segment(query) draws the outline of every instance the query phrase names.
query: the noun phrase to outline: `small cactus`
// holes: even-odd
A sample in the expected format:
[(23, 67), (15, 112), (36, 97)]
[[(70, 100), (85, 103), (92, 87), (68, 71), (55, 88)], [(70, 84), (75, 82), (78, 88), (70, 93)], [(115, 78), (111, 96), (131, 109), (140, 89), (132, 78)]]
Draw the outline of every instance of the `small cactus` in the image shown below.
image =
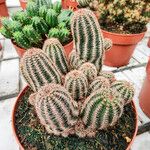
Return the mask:
[(73, 128), (77, 121), (79, 112), (77, 103), (73, 100), (68, 92), (65, 88), (60, 85), (50, 83), (52, 84), (48, 84), (40, 88), (40, 89), (35, 96), (35, 98), (33, 102), (32, 103), (35, 108), (36, 112), (41, 124), (45, 127), (48, 133), (56, 135), (61, 135), (65, 137), (69, 135), (72, 132)]
[(7, 38), (12, 38), (12, 33), (8, 31), (5, 27), (1, 27), (0, 29), (0, 33)]
[(46, 22), (51, 28), (56, 26), (58, 24), (57, 15), (56, 11), (52, 9), (50, 9), (47, 11), (46, 18)]
[(90, 95), (90, 93), (95, 92), (95, 91), (100, 89), (103, 88), (109, 89), (110, 88), (110, 84), (108, 79), (102, 76), (97, 76), (89, 86), (88, 94)]
[(112, 83), (116, 80), (115, 77), (114, 73), (109, 71), (100, 71), (102, 72), (98, 72), (100, 73), (97, 75), (102, 76), (108, 79), (110, 83)]
[(69, 55), (69, 63), (70, 67), (72, 70), (77, 69), (86, 61), (80, 59), (79, 56), (75, 50), (74, 51), (73, 49)]
[(44, 19), (46, 19), (46, 15), (48, 10), (46, 6), (44, 5), (40, 7), (39, 10), (39, 16), (43, 18)]
[(61, 11), (62, 5), (61, 7), (61, 2), (57, 1), (52, 5), (54, 6), (52, 6), (54, 10), (58, 13), (62, 12)]
[[(79, 10), (75, 12), (71, 20), (71, 28), (73, 36), (74, 42), (76, 49), (78, 56), (79, 54), (80, 59), (93, 63), (97, 68), (98, 72), (100, 70), (99, 66), (102, 66), (102, 62), (103, 63), (101, 58), (103, 57), (104, 51), (104, 41), (100, 28), (98, 21), (96, 17), (92, 11), (85, 9), (79, 9)], [(101, 63), (100, 65), (100, 61), (101, 59)]]
[(123, 106), (124, 106), (122, 101), (123, 101), (120, 96), (116, 91), (108, 89), (99, 89), (91, 94), (85, 101), (82, 106), (81, 115), (82, 121), (84, 122), (85, 126), (88, 130), (89, 127), (91, 130), (97, 131), (99, 129), (104, 129), (110, 126), (113, 126), (121, 116), (123, 111)]
[(30, 48), (32, 49), (28, 49), (21, 60), (21, 64), (20, 69), (21, 67), (21, 72), (27, 82), (32, 89), (33, 91), (37, 91), (40, 87), (48, 83), (55, 83), (60, 84), (62, 83), (61, 76), (59, 71), (56, 67), (52, 61), (41, 49), (35, 48)]
[(88, 86), (88, 82), (86, 77), (82, 72), (77, 70), (74, 70), (70, 72), (66, 75), (65, 80), (64, 87), (65, 85), (65, 87), (69, 92), (70, 93), (74, 100), (78, 101), (84, 98), (87, 94)]
[(78, 3), (80, 7), (84, 7), (89, 6), (89, 5), (92, 0), (77, 0)]
[(120, 81), (116, 81), (112, 83), (111, 88), (115, 88), (121, 95), (124, 101), (125, 105), (129, 103), (133, 100), (134, 94), (134, 89), (133, 85), (132, 85), (128, 82), (127, 81), (119, 80)]
[(52, 38), (58, 38), (59, 40), (59, 29), (57, 28), (52, 28), (49, 30), (48, 37), (50, 38), (54, 37)]
[(55, 38), (50, 38), (52, 39), (47, 39), (44, 44), (43, 48), (44, 52), (48, 55), (57, 67), (62, 75), (64, 75), (68, 73), (69, 69), (67, 60), (64, 48), (63, 47), (59, 41)]
[(70, 32), (67, 28), (61, 28), (59, 31), (59, 41), (60, 39), (61, 43), (64, 43), (68, 41), (69, 40)]
[(94, 64), (87, 62), (83, 64), (82, 64), (80, 68), (78, 69), (83, 72), (87, 78), (89, 82), (93, 82), (91, 81), (95, 80), (93, 79), (97, 77), (97, 70)]
[(46, 8), (51, 8), (52, 6), (52, 0), (35, 0), (35, 2), (38, 7), (42, 7), (44, 5), (48, 7)]
[(38, 10), (39, 7), (35, 4), (37, 3), (31, 2), (30, 2), (27, 4), (26, 11), (28, 15), (28, 16), (32, 17), (33, 16), (38, 16), (38, 14), (39, 8)]

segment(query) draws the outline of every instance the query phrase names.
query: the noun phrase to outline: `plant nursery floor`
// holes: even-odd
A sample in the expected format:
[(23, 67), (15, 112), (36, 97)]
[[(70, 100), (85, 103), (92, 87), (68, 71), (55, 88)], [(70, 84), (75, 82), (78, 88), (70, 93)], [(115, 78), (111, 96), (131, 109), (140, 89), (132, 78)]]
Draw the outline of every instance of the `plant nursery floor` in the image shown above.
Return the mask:
[[(12, 132), (11, 121), (11, 116), (13, 107), (16, 100), (16, 97), (21, 90), (26, 86), (26, 84), (19, 72), (19, 59), (17, 54), (10, 40), (6, 39), (2, 36), (0, 34), (0, 41), (3, 46), (3, 50), (1, 51), (0, 52), (0, 150), (19, 150), (19, 148), (16, 142)], [(132, 58), (131, 59), (129, 65), (119, 68), (110, 67), (106, 66), (103, 67), (103, 70), (109, 70), (115, 72), (116, 78), (119, 79), (124, 79), (134, 83), (134, 84), (136, 91), (134, 99), (137, 108), (138, 114), (138, 120), (139, 118), (138, 125), (140, 126), (150, 122), (150, 119), (144, 114), (139, 105), (139, 101), (138, 97), (140, 90), (142, 86), (143, 80), (145, 76), (145, 67), (148, 60), (148, 56), (150, 56), (150, 50), (147, 46), (148, 37), (150, 37), (150, 23), (148, 26), (149, 31), (147, 33), (145, 37), (137, 46)], [(144, 133), (137, 136), (132, 146), (131, 150), (150, 150), (150, 131)]]

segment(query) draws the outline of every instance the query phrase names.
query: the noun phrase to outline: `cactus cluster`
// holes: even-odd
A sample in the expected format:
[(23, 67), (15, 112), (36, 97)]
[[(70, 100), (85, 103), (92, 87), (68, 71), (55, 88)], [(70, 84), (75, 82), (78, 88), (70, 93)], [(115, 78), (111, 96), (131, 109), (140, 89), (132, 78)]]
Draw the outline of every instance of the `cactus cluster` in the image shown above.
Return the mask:
[(42, 48), (43, 42), (47, 37), (51, 38), (52, 37), (58, 38), (60, 42), (64, 45), (68, 43), (72, 40), (70, 28), (70, 20), (73, 13), (71, 10), (63, 10), (61, 7), (61, 3), (59, 2), (51, 3), (50, 1), (52, 0), (37, 0), (34, 2), (29, 2), (27, 5), (26, 11), (17, 11), (16, 13), (12, 14), (12, 19), (6, 18), (1, 18), (2, 28), (0, 29), (0, 33), (6, 37), (6, 38), (10, 38), (13, 42), (15, 44), (20, 47), (24, 49), (32, 48), (33, 47)]
[[(30, 97), (29, 101), (34, 107), (41, 124), (46, 128), (47, 132), (57, 135), (67, 136), (74, 133), (80, 137), (86, 137), (84, 136), (93, 137), (100, 130), (105, 129), (115, 124), (121, 116), (123, 112), (124, 106), (132, 100), (133, 94), (134, 91), (128, 82), (116, 81), (113, 73), (104, 71), (98, 72), (99, 71), (96, 66), (95, 63), (100, 65), (102, 63), (104, 47), (103, 38), (96, 33), (97, 29), (96, 25), (97, 25), (93, 14), (87, 10), (83, 9), (75, 12), (72, 31), (76, 31), (74, 36), (75, 48), (70, 55), (69, 64), (68, 62), (61, 44), (56, 38), (47, 39), (44, 43), (43, 50), (35, 48), (30, 49), (26, 52), (21, 60), (21, 72), (27, 82), (34, 92)], [(94, 48), (98, 56), (99, 57), (94, 58), (94, 51), (89, 49), (89, 47)], [(82, 25), (88, 26), (82, 30), (79, 30)], [(92, 26), (90, 21), (94, 22)], [(78, 49), (82, 47), (82, 51)], [(82, 42), (78, 40), (82, 40)]]

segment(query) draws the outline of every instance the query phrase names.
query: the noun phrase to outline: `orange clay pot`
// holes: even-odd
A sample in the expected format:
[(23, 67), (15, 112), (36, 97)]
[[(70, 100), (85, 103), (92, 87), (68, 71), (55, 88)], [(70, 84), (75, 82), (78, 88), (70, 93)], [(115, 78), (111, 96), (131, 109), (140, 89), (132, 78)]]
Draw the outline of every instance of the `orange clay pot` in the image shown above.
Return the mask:
[(146, 75), (142, 88), (139, 96), (139, 100), (140, 106), (145, 114), (150, 118), (150, 56), (149, 59), (146, 69)]
[(20, 4), (20, 5), (24, 11), (25, 8), (26, 10), (27, 0), (19, 0)]
[(123, 66), (128, 64), (130, 59), (131, 58), (135, 48), (138, 42), (141, 41), (144, 36), (145, 32), (138, 34), (121, 34), (113, 33), (106, 31), (102, 30), (103, 36), (112, 40), (113, 44), (112, 48), (110, 50), (105, 53), (105, 57), (104, 64), (108, 66), (119, 67)]
[(78, 9), (78, 7), (77, 9), (78, 3), (77, 4), (76, 0), (63, 0), (61, 1), (62, 3), (62, 8), (65, 9), (70, 9), (74, 10), (74, 11)]
[(5, 17), (9, 16), (8, 11), (6, 4), (6, 0), (0, 0), (0, 17), (4, 17), (5, 15)]
[[(73, 48), (73, 41), (71, 41), (71, 42), (65, 45), (64, 47), (67, 57), (68, 57)], [(22, 58), (26, 50), (22, 48), (21, 48), (12, 42), (14, 46), (14, 47), (16, 50), (16, 51), (20, 58)]]
[(150, 37), (147, 45), (150, 49)]
[[(18, 106), (18, 102), (21, 100), (23, 95), (25, 94), (29, 87), (27, 85), (20, 93), (18, 96), (13, 109), (12, 116), (12, 125), (13, 133), (17, 142), (19, 146), (20, 150), (25, 150), (23, 146), (20, 141), (16, 131), (15, 122), (15, 116), (16, 110)], [(135, 118), (136, 116), (135, 120), (136, 118), (135, 126), (135, 130), (132, 138), (131, 141), (126, 149), (126, 150), (130, 150), (131, 146), (133, 143), (135, 139), (137, 133), (138, 127), (138, 118), (137, 111), (135, 105), (135, 104), (132, 100), (132, 105), (135, 111)]]

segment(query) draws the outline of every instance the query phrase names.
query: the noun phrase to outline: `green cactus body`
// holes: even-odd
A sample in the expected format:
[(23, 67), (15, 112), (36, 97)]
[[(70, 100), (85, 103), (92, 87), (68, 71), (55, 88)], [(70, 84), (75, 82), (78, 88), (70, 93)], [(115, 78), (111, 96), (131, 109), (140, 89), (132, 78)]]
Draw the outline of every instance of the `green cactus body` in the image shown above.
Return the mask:
[(46, 8), (51, 8), (52, 6), (52, 1), (50, 0), (35, 0), (35, 2), (38, 7), (42, 7), (44, 5), (48, 7)]
[(27, 49), (31, 47), (31, 43), (30, 42), (25, 36), (23, 32), (18, 31), (13, 33), (13, 38), (16, 44), (22, 48)]
[(89, 82), (92, 82), (94, 79), (95, 78), (97, 77), (97, 70), (94, 64), (87, 62), (83, 64), (82, 64), (80, 68), (79, 69), (80, 71), (84, 73)]
[(57, 18), (57, 14), (55, 10), (51, 9), (50, 8), (47, 12), (46, 17), (46, 22), (51, 28), (57, 26), (58, 22)]
[(13, 33), (17, 31), (22, 31), (22, 26), (20, 22), (18, 21), (11, 21), (10, 26), (9, 24), (10, 32), (12, 32)]
[(5, 17), (4, 17), (0, 20), (3, 27), (5, 27), (6, 30), (10, 31), (10, 26), (9, 25), (11, 24), (11, 20), (9, 18)]
[(59, 30), (59, 38), (62, 44), (63, 43), (64, 43), (68, 41), (69, 39), (70, 32), (67, 28), (63, 28)]
[(39, 16), (45, 19), (46, 19), (46, 15), (48, 10), (46, 6), (44, 5), (40, 7), (39, 10)]
[(70, 72), (66, 75), (65, 80), (64, 87), (65, 85), (65, 87), (71, 94), (74, 100), (78, 101), (84, 98), (87, 94), (88, 83), (87, 79), (84, 74), (80, 71), (76, 70), (74, 70)]
[(5, 27), (1, 27), (0, 29), (0, 33), (7, 38), (12, 38), (12, 33), (8, 31)]
[(102, 88), (106, 88), (106, 89), (110, 88), (110, 85), (109, 80), (104, 77), (100, 76), (97, 76), (89, 86), (88, 94), (90, 95), (90, 93), (95, 92), (97, 90), (98, 90)]
[(29, 85), (32, 89), (33, 91), (37, 91), (40, 87), (48, 83), (55, 83), (60, 84), (62, 83), (61, 78), (60, 72), (59, 71), (54, 64), (50, 58), (40, 49), (34, 48), (30, 48), (32, 49), (27, 50), (27, 52), (26, 52), (21, 60), (21, 72), (24, 77)]
[(28, 16), (33, 17), (34, 16), (38, 16), (38, 12), (39, 10), (37, 5), (35, 4), (37, 3), (31, 2), (30, 2), (27, 4), (26, 11), (28, 15)]
[(32, 25), (26, 25), (25, 27), (24, 25), (23, 32), (25, 36), (30, 42), (31, 44), (35, 44), (37, 47), (41, 42), (42, 38), (40, 34), (36, 32), (34, 28), (33, 29)]
[(119, 80), (120, 81), (116, 81), (112, 83), (111, 88), (115, 88), (121, 95), (124, 101), (125, 105), (129, 103), (133, 100), (134, 94), (134, 89), (133, 85), (132, 85), (128, 82), (127, 81)]
[(58, 1), (53, 4), (53, 9), (58, 13), (60, 13), (62, 8), (61, 3), (62, 2), (58, 2)]
[(81, 111), (81, 117), (87, 129), (95, 130), (96, 131), (99, 129), (104, 129), (110, 126), (113, 126), (121, 116), (123, 112), (123, 101), (118, 93), (118, 92), (108, 89), (101, 89), (94, 92), (87, 98), (83, 104)]
[(97, 75), (102, 76), (108, 79), (110, 83), (112, 83), (116, 80), (115, 77), (114, 73), (109, 71), (100, 71), (102, 72), (98, 72), (100, 73)]
[(74, 50), (73, 49), (69, 55), (69, 65), (72, 70), (74, 69), (78, 69), (85, 61), (80, 59), (79, 56), (78, 56), (76, 51)]
[(92, 0), (77, 0), (78, 3), (80, 7), (84, 7), (89, 6), (89, 5)]
[(69, 69), (67, 60), (64, 48), (63, 47), (59, 41), (57, 40), (59, 39), (53, 38), (49, 39), (47, 39), (44, 44), (43, 49), (44, 51), (55, 64), (59, 70), (61, 74), (65, 75), (66, 74), (68, 73)]
[(65, 88), (60, 85), (56, 84), (49, 84), (44, 86), (37, 92), (37, 93), (35, 97), (34, 103), (33, 103), (38, 117), (40, 121), (40, 123), (44, 125), (48, 133), (56, 135), (61, 135), (65, 137), (69, 135), (72, 132), (73, 128), (77, 121), (79, 112), (77, 103), (73, 100), (68, 92)]
[[(84, 59), (84, 60), (92, 63), (96, 65), (98, 60), (98, 64), (100, 63), (99, 60), (103, 57), (104, 51), (104, 46), (102, 33), (101, 33), (99, 24), (97, 19), (93, 12), (87, 9), (79, 9), (79, 10), (75, 12), (71, 20), (71, 28), (75, 46), (77, 52), (80, 57), (80, 59)], [(97, 68), (98, 70), (100, 69), (98, 68)]]
[(59, 29), (55, 28), (51, 28), (49, 31), (48, 36), (50, 38), (54, 37), (52, 38), (58, 38), (59, 40)]
[(48, 26), (42, 18), (38, 17), (36, 17), (36, 16), (32, 18), (32, 25), (35, 30), (42, 35), (46, 34), (48, 31)]

